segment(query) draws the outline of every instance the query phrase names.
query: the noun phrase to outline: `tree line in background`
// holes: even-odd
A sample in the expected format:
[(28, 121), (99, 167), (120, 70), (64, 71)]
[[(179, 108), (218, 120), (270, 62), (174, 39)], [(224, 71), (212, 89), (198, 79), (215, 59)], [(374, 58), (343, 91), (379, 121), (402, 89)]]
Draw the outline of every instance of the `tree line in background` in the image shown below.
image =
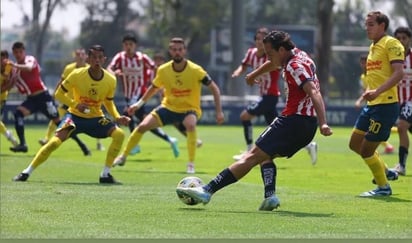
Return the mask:
[[(360, 71), (358, 61), (360, 52), (332, 52), (331, 45), (369, 46), (363, 26), (366, 12), (373, 10), (383, 2), (392, 3), (394, 7), (391, 11), (387, 9), (379, 9), (389, 15), (391, 19), (404, 18), (410, 27), (412, 24), (412, 16), (409, 11), (412, 7), (412, 0), (344, 0), (340, 1), (326, 0), (309, 1), (305, 0), (148, 0), (99, 0), (32, 0), (33, 9), (31, 16), (25, 17), (28, 27), (25, 36), (25, 40), (31, 43), (32, 52), (42, 63), (45, 72), (54, 72), (58, 75), (70, 57), (47, 60), (42, 59), (46, 50), (59, 50), (69, 52), (78, 46), (87, 47), (93, 44), (98, 43), (104, 46), (108, 57), (112, 56), (121, 49), (121, 38), (127, 32), (135, 32), (139, 39), (139, 44), (147, 53), (152, 54), (157, 51), (162, 51), (166, 54), (168, 40), (173, 36), (181, 36), (187, 39), (189, 58), (207, 67), (210, 59), (211, 41), (210, 32), (217, 26), (231, 26), (232, 6), (234, 1), (242, 1), (244, 10), (245, 22), (248, 26), (303, 25), (317, 27), (316, 46), (314, 55), (318, 66), (318, 73), (326, 97), (345, 99), (355, 98), (358, 94), (358, 82)], [(65, 9), (71, 4), (79, 4), (88, 12), (81, 24), (81, 34), (74, 40), (68, 41), (60, 34), (50, 30), (50, 19), (57, 8)], [(398, 27), (396, 21), (391, 23), (391, 29)], [(16, 4), (28, 3), (23, 0), (15, 0)], [(235, 95), (229, 90), (224, 90), (224, 94)], [(40, 16), (44, 16), (44, 21), (40, 21)], [(228, 80), (231, 71), (228, 69)], [(232, 50), (242, 52), (246, 50)]]

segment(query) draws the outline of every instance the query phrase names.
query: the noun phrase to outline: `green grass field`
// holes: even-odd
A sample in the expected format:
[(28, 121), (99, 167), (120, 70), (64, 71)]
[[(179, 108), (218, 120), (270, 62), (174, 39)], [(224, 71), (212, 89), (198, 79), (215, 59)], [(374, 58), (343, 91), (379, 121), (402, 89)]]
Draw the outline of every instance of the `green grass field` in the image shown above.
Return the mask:
[[(319, 145), (319, 159), (316, 165), (312, 166), (306, 150), (299, 151), (292, 159), (276, 159), (278, 170), (277, 193), (282, 205), (274, 212), (261, 212), (257, 210), (263, 198), (263, 191), (259, 168), (254, 169), (240, 181), (216, 193), (208, 205), (187, 206), (178, 200), (175, 190), (178, 181), (186, 176), (185, 172), (187, 159), (185, 140), (173, 127), (165, 127), (166, 132), (179, 139), (180, 157), (175, 160), (169, 145), (148, 132), (141, 142), (142, 153), (129, 157), (126, 166), (113, 168), (112, 174), (122, 185), (101, 186), (98, 182), (106, 152), (96, 151), (95, 139), (83, 135), (79, 135), (92, 149), (92, 157), (84, 157), (74, 141), (67, 141), (42, 165), (32, 175), (27, 182), (12, 182), (11, 178), (24, 169), (40, 146), (36, 141), (44, 135), (44, 126), (29, 126), (26, 130), (29, 147), (28, 154), (14, 154), (8, 150), (9, 144), (2, 135), (0, 148), (1, 172), (1, 239), (168, 239), (399, 239), (412, 239), (412, 167), (408, 164), (408, 174), (391, 183), (394, 194), (390, 197), (368, 199), (356, 197), (360, 193), (374, 188), (370, 171), (361, 159), (349, 150), (347, 145), (351, 129), (335, 127), (333, 136), (327, 138), (317, 134), (315, 139)], [(204, 142), (203, 147), (197, 150), (196, 176), (207, 182), (233, 162), (232, 156), (245, 147), (241, 126), (199, 126), (198, 135)], [(393, 166), (397, 161), (397, 153), (382, 156), (388, 165)], [(393, 134), (390, 140), (397, 148), (397, 134)], [(264, 127), (254, 127), (255, 139)], [(103, 142), (107, 149), (110, 140), (106, 138)]]

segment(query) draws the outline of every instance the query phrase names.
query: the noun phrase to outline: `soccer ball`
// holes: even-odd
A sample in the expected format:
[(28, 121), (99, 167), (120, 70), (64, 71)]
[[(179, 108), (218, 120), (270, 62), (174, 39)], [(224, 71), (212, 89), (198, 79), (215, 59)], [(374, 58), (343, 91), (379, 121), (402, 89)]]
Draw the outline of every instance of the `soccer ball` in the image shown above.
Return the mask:
[[(199, 178), (198, 177), (190, 176), (191, 177), (186, 177), (181, 180), (177, 185), (177, 188), (183, 188), (196, 187), (200, 187), (204, 185), (203, 181)], [(176, 192), (178, 197), (184, 204), (189, 205), (195, 205), (199, 203), (198, 201), (193, 198), (187, 196)]]

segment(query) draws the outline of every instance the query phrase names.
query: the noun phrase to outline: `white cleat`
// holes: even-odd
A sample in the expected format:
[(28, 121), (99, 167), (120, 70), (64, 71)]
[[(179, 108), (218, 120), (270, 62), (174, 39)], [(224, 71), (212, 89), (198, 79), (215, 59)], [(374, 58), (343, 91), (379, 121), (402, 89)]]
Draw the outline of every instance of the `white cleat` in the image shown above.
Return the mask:
[(119, 166), (124, 166), (126, 162), (126, 157), (124, 155), (120, 155), (116, 157), (112, 165), (112, 167)]

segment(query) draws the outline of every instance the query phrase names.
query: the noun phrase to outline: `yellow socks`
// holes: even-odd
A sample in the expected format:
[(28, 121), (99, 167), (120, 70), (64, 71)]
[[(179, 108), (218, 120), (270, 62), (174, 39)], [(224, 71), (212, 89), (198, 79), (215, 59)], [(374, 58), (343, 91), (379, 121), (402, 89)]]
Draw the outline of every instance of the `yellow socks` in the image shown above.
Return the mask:
[(377, 152), (375, 152), (374, 155), (368, 158), (364, 158), (365, 163), (368, 165), (372, 173), (373, 174), (377, 185), (381, 187), (386, 185), (388, 182), (386, 177), (385, 166), (383, 162), (380, 158)]
[(188, 161), (190, 162), (194, 162), (195, 160), (196, 148), (197, 136), (196, 131), (187, 131), (187, 141), (188, 157)]
[(111, 133), (112, 141), (108, 149), (105, 163), (106, 167), (111, 167), (113, 163), (115, 158), (119, 153), (123, 143), (125, 135), (122, 129), (118, 128), (117, 128)]
[(129, 137), (125, 148), (122, 154), (126, 156), (130, 153), (130, 152), (140, 141), (143, 135), (143, 134), (137, 131), (137, 129), (134, 129), (132, 133), (131, 133)]

